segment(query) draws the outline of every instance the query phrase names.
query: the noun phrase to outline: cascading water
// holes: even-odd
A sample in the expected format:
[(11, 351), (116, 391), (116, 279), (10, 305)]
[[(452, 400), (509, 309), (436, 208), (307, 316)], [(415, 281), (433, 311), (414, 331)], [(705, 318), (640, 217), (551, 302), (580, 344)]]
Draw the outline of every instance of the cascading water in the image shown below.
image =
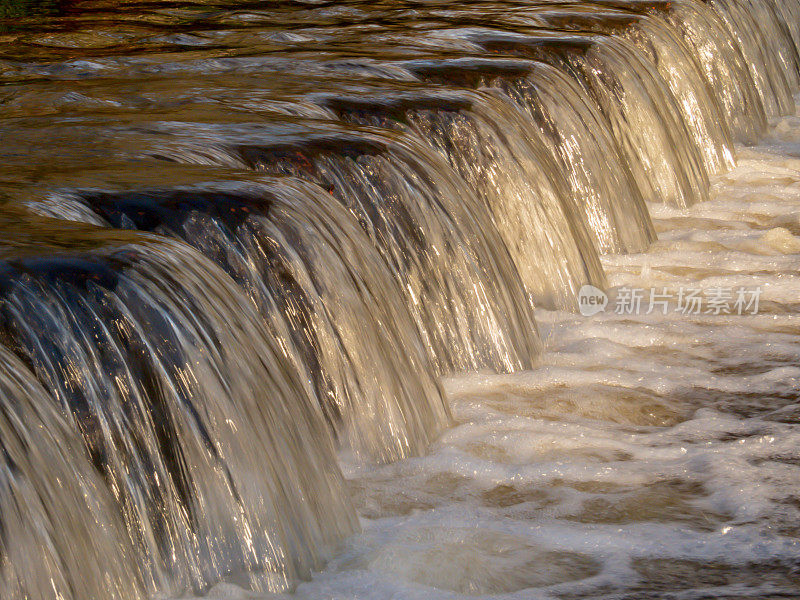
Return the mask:
[(675, 8), (659, 15), (675, 28), (690, 47), (693, 55), (699, 63), (735, 139), (744, 143), (754, 144), (765, 131), (767, 118), (764, 104), (740, 45), (730, 36), (720, 15), (703, 3), (680, 2), (675, 4)]
[(221, 271), (184, 246), (153, 239), (109, 235), (95, 228), (58, 226), (22, 215), (3, 229), (10, 237), (26, 229), (34, 232), (21, 248), (5, 248), (3, 302), (0, 316), (5, 343), (27, 362), (83, 436), (88, 453), (118, 503), (150, 590), (200, 589), (228, 578), (246, 583), (255, 590), (281, 590), (322, 563), (338, 541), (356, 527), (331, 452), (332, 445), (310, 393), (254, 315), (252, 306)]
[(136, 600), (146, 597), (134, 563), (137, 559), (107, 490), (91, 465), (75, 430), (70, 428), (53, 400), (18, 359), (3, 347), (0, 351), (0, 427), (2, 458), (0, 473), (0, 512), (3, 516), (0, 531), (0, 581), (3, 599), (15, 600), (56, 597), (71, 600), (90, 598)]
[(620, 11), (578, 10), (568, 11), (563, 9), (558, 11), (536, 12), (532, 15), (543, 24), (554, 28), (581, 31), (589, 31), (611, 35), (618, 33), (620, 39), (629, 40), (649, 62), (667, 84), (677, 103), (677, 107), (697, 145), (709, 174), (715, 174), (729, 169), (733, 164), (730, 133), (717, 101), (705, 82), (699, 65), (680, 37), (676, 35), (658, 19), (634, 15)]
[(677, 102), (665, 83), (641, 57), (622, 41), (613, 37), (581, 36), (540, 36), (500, 35), (488, 32), (480, 36), (480, 41), (487, 51), (504, 52), (547, 62), (572, 75), (595, 101), (610, 122), (611, 129), (648, 200), (653, 199), (684, 207), (705, 198), (708, 188), (708, 174), (698, 148), (690, 134), (687, 123), (683, 121)]
[(580, 213), (565, 200), (567, 192), (560, 172), (536, 137), (537, 131), (525, 127), (518, 118), (518, 112), (490, 95), (469, 98), (471, 106), (465, 107), (462, 99), (454, 99), (454, 106), (442, 109), (438, 98), (402, 99), (397, 103), (385, 99), (372, 104), (349, 98), (328, 100), (327, 104), (338, 114), (366, 125), (389, 127), (405, 122), (411, 130), (441, 153), (469, 186), (478, 191), (512, 256), (526, 289), (535, 303), (551, 307), (572, 307), (579, 289), (585, 282), (603, 286), (604, 280), (596, 251)]
[[(526, 2), (256, 3), (223, 0), (106, 4), (85, 0), (50, 20), (0, 18), (0, 232), (0, 600), (133, 600), (195, 593), (240, 598), (295, 591), (298, 598), (448, 598), (480, 594), (551, 598), (667, 597), (691, 579), (690, 597), (792, 596), (800, 587), (788, 567), (798, 556), (789, 472), (796, 459), (796, 337), (793, 256), (798, 255), (796, 140), (793, 95), (800, 83), (800, 4), (795, 0), (625, 0)], [(772, 320), (731, 321), (608, 314), (583, 322), (573, 312), (584, 284), (609, 289), (612, 302), (628, 284), (670, 289), (684, 282), (705, 286), (764, 284)], [(720, 587), (698, 565), (704, 561), (746, 579), (749, 568), (769, 581)], [(753, 364), (734, 360), (727, 346), (767, 332), (777, 340), (754, 352)], [(750, 206), (727, 187), (744, 180), (761, 200)], [(768, 150), (745, 150), (767, 133), (779, 142)], [(552, 353), (544, 352), (534, 309), (543, 317)], [(751, 175), (734, 165), (736, 154), (765, 172)]]
[[(539, 342), (530, 298), (516, 268), (488, 210), (446, 164), (415, 140), (373, 132), (345, 133), (340, 130), (321, 138), (310, 133), (306, 142), (290, 145), (283, 141), (276, 145), (230, 144), (215, 148), (213, 152), (192, 145), (163, 150), (171, 159), (190, 162), (232, 164), (272, 175), (288, 174), (312, 182), (329, 193), (350, 210), (382, 256), (398, 282), (437, 373), (451, 373), (488, 368), (505, 372), (527, 367), (539, 352)], [(539, 286), (549, 285), (543, 273), (537, 272)], [(250, 133), (248, 140), (268, 131)]]
[(734, 36), (743, 52), (768, 117), (773, 117), (791, 112), (793, 108), (791, 81), (796, 79), (796, 74), (790, 74), (797, 66), (788, 64), (785, 34), (774, 19), (774, 15), (764, 2), (742, 3), (735, 1), (711, 4), (720, 16), (724, 20), (730, 35)]
[(615, 147), (615, 143), (605, 121), (600, 119), (590, 99), (568, 76), (544, 63), (515, 63), (469, 59), (415, 63), (410, 69), (424, 80), (445, 84), (458, 82), (462, 85), (499, 90), (523, 107), (527, 117), (540, 131), (539, 141), (566, 176), (575, 215), (586, 224), (597, 250), (602, 253), (635, 252), (645, 250), (655, 237), (642, 193)]
[[(449, 420), (424, 348), (394, 279), (356, 221), (333, 197), (313, 185), (284, 179), (267, 185), (201, 187), (119, 193), (83, 192), (71, 198), (83, 208), (82, 220), (98, 220), (104, 225), (155, 232), (183, 239), (222, 266), (249, 293), (264, 316), (273, 335), (306, 378), (312, 380), (326, 418), (343, 442), (357, 453), (379, 460), (393, 460), (421, 452)], [(64, 218), (67, 198), (57, 197), (35, 208)]]

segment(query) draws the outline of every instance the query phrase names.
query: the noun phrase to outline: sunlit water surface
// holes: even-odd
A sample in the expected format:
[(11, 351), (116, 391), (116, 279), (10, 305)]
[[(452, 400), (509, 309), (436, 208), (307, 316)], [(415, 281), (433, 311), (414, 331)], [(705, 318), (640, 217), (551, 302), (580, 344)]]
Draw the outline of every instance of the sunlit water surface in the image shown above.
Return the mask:
[[(53, 21), (6, 23), (0, 34), (1, 342), (0, 443), (13, 439), (0, 455), (0, 587), (0, 599), (139, 600), (149, 597), (288, 598), (323, 600), (437, 600), (447, 598), (674, 600), (800, 598), (800, 320), (800, 113), (787, 117), (800, 77), (800, 5), (791, 1), (615, 2), (554, 6), (529, 2), (199, 2), (93, 3)], [(761, 289), (758, 315), (645, 314), (649, 289)], [(586, 282), (609, 289), (607, 311), (587, 318), (576, 313), (575, 293)], [(614, 314), (625, 288), (645, 289), (642, 314)]]

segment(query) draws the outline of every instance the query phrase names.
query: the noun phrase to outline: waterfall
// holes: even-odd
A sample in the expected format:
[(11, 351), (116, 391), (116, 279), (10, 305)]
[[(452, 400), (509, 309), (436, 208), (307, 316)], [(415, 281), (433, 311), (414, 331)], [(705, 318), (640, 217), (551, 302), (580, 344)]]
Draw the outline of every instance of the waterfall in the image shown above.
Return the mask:
[[(163, 239), (110, 236), (95, 228), (59, 226), (55, 241), (47, 240), (53, 222), (23, 217), (23, 227), (37, 233), (22, 248), (4, 249), (2, 331), (7, 345), (30, 366), (82, 436), (89, 455), (116, 500), (150, 589), (165, 590), (199, 589), (225, 579), (244, 582), (253, 589), (280, 591), (322, 564), (341, 537), (351, 532), (355, 526), (317, 403), (256, 316), (253, 307), (224, 273), (196, 252)], [(11, 236), (20, 225), (12, 223), (3, 232)]]
[(137, 600), (145, 597), (135, 564), (136, 557), (108, 492), (89, 462), (76, 431), (67, 424), (54, 401), (19, 360), (4, 348), (0, 348), (0, 515), (0, 581), (3, 599), (52, 598), (79, 600), (87, 598), (106, 598), (116, 600)]
[[(791, 81), (796, 79), (796, 63), (790, 66), (788, 42), (774, 12), (768, 6), (768, 2), (740, 2), (711, 3), (724, 22), (730, 35), (739, 43), (767, 116), (772, 117), (791, 112), (793, 108)], [(794, 54), (793, 64), (796, 59), (796, 48)]]
[(578, 219), (587, 225), (596, 250), (600, 253), (623, 253), (643, 251), (656, 238), (643, 194), (619, 152), (606, 122), (601, 118), (589, 97), (570, 77), (544, 63), (510, 62), (506, 60), (472, 59), (454, 59), (437, 61), (420, 61), (409, 65), (410, 70), (424, 80), (444, 84), (456, 84), (490, 90), (499, 95), (498, 99), (516, 102), (525, 112), (524, 117), (540, 131), (536, 138), (562, 172), (569, 190), (569, 200)]
[(684, 206), (706, 198), (708, 186), (708, 174), (699, 151), (680, 112), (676, 100), (663, 79), (627, 44), (615, 37), (601, 37), (588, 34), (573, 34), (569, 36), (514, 36), (487, 33), (481, 36), (481, 43), (488, 51), (509, 53), (546, 62), (569, 73), (594, 100), (609, 121), (613, 133), (647, 198)]
[[(488, 368), (503, 372), (527, 368), (540, 350), (532, 300), (488, 208), (440, 157), (414, 139), (373, 131), (333, 128), (323, 137), (310, 125), (305, 140), (287, 141), (275, 135), (272, 122), (247, 134), (248, 143), (221, 143), (210, 148), (188, 143), (160, 150), (172, 160), (190, 163), (231, 165), (277, 176), (288, 175), (314, 184), (331, 195), (351, 212), (386, 262), (401, 289), (437, 373), (472, 371)], [(248, 141), (254, 137), (279, 138), (274, 144), (253, 144)]]
[(323, 567), (359, 525), (340, 466), (390, 462), (423, 454), (452, 423), (441, 377), (479, 371), (510, 373), (533, 368), (543, 350), (535, 310), (575, 311), (582, 286), (608, 287), (602, 255), (644, 252), (657, 238), (647, 204), (684, 208), (708, 198), (711, 178), (735, 166), (734, 143), (754, 144), (772, 118), (792, 112), (800, 77), (800, 4), (794, 0), (600, 0), (591, 4), (570, 2), (382, 6), (217, 6), (212, 14), (140, 8), (157, 34), (120, 34), (125, 43), (66, 14), (68, 37), (58, 26), (37, 42), (10, 34), (8, 54), (0, 54), (4, 150), (0, 189), (0, 600), (128, 600), (205, 591), (224, 581), (258, 592), (285, 592)]
[(699, 63), (713, 94), (719, 105), (735, 139), (744, 143), (754, 144), (766, 128), (767, 117), (764, 104), (740, 44), (730, 35), (720, 15), (703, 3), (681, 2), (671, 11), (665, 12), (661, 17), (674, 28), (690, 47), (693, 55)]
[[(427, 353), (395, 279), (352, 215), (323, 189), (305, 182), (284, 178), (267, 185), (224, 185), (113, 193), (85, 191), (73, 194), (69, 200), (83, 211), (71, 217), (110, 226), (154, 232), (183, 239), (224, 268), (251, 296), (275, 338), (306, 379), (312, 381), (322, 410), (337, 436), (355, 453), (376, 460), (393, 460), (422, 451), (449, 419)], [(56, 197), (48, 203), (50, 212), (65, 217), (66, 197)]]
[[(699, 150), (708, 174), (715, 174), (729, 169), (733, 164), (730, 130), (716, 99), (703, 77), (699, 63), (680, 36), (658, 19), (646, 17), (635, 18), (628, 13), (608, 9), (604, 11), (594, 11), (590, 14), (584, 11), (535, 14), (545, 26), (608, 34), (618, 33), (618, 39), (630, 42), (663, 79), (677, 102), (676, 106)], [(623, 20), (624, 28), (620, 28), (614, 17)]]
[(590, 283), (600, 286), (605, 284), (596, 249), (592, 244), (585, 223), (565, 200), (566, 190), (560, 173), (536, 137), (537, 132), (520, 119), (518, 112), (489, 95), (476, 94), (471, 97), (453, 99), (455, 107), (443, 107), (437, 97), (401, 98), (396, 102), (385, 96), (372, 104), (356, 98), (328, 99), (327, 104), (341, 116), (367, 125), (391, 127), (403, 122), (420, 138), (429, 142), (450, 164), (487, 207), (515, 263), (527, 291), (535, 304), (551, 307), (568, 308), (574, 306), (574, 298), (582, 285)]

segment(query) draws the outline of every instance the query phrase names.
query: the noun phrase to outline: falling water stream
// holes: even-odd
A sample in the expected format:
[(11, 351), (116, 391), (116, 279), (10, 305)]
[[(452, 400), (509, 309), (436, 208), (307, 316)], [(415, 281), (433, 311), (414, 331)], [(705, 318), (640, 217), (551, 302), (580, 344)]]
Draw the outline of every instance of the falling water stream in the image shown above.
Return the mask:
[[(449, 599), (468, 597), (566, 599), (800, 598), (800, 327), (800, 3), (795, 0), (403, 1), (68, 1), (0, 9), (0, 600), (144, 600), (148, 598)], [(686, 311), (687, 289), (707, 300), (702, 310)], [(586, 291), (608, 303), (587, 314)], [(752, 302), (731, 311), (738, 293)]]

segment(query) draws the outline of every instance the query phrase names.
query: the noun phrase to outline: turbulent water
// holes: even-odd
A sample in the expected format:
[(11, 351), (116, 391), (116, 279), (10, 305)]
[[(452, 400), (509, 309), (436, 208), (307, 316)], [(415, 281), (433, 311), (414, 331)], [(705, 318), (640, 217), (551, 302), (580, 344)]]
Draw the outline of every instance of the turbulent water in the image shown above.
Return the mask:
[[(603, 258), (612, 291), (608, 312), (588, 318), (562, 312), (538, 312), (546, 347), (538, 368), (514, 375), (470, 375), (448, 379), (446, 387), (456, 423), (424, 456), (375, 469), (348, 465), (346, 472), (365, 529), (326, 570), (298, 589), (299, 598), (453, 598), (465, 595), (510, 598), (759, 598), (797, 598), (800, 594), (797, 487), (800, 440), (797, 397), (800, 352), (797, 259), (800, 246), (800, 106), (797, 115), (779, 120), (762, 145), (737, 150), (738, 167), (713, 182), (711, 200), (687, 211), (650, 205), (660, 239), (645, 253)], [(638, 287), (659, 290), (731, 288), (762, 286), (758, 316), (662, 314), (660, 307), (649, 315), (614, 314), (620, 289)]]
[(423, 599), (473, 597), (567, 599), (800, 598), (799, 410), (800, 299), (800, 4), (795, 0), (661, 0), (415, 2), (258, 2), (215, 0), (110, 3), (90, 0), (0, 12), (0, 600), (69, 600), (173, 598)]

